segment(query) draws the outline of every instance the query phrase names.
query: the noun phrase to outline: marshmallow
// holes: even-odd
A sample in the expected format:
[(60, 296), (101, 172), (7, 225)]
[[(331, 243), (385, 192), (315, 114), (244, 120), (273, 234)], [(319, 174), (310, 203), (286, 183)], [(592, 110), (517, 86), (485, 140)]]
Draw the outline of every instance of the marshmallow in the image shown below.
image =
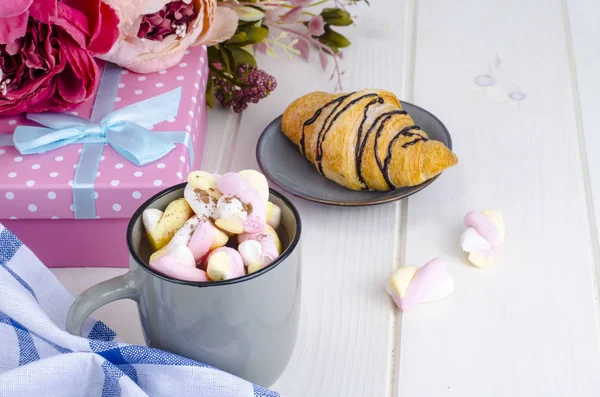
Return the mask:
[[(234, 173), (227, 173), (219, 178), (217, 185), (219, 189), (225, 196), (229, 196), (237, 198), (240, 202), (244, 204), (244, 208), (247, 209), (247, 218), (243, 226), (243, 231), (251, 233), (263, 231), (266, 223), (266, 203), (258, 190), (241, 175)], [(217, 223), (217, 226), (222, 226)]]
[(253, 233), (243, 233), (238, 236), (238, 243), (242, 243), (248, 240), (254, 240), (260, 242), (265, 248), (265, 252), (268, 252), (273, 255), (276, 255), (274, 259), (282, 252), (282, 245), (278, 235), (275, 230), (268, 225), (265, 225), (265, 229), (263, 232)]
[(413, 266), (402, 267), (395, 271), (390, 277), (386, 285), (386, 289), (393, 299), (396, 304), (402, 311), (406, 311), (420, 303), (432, 302), (443, 299), (451, 295), (454, 290), (454, 282), (447, 270), (445, 262), (439, 258), (434, 258), (422, 267), (418, 268)]
[(242, 202), (233, 196), (228, 195), (224, 195), (217, 201), (216, 217), (215, 215), (216, 220), (215, 224), (220, 228), (232, 234), (241, 234), (244, 230), (244, 225), (246, 222), (248, 217), (248, 213)]
[(185, 224), (178, 230), (168, 244), (163, 249), (173, 245), (182, 245), (187, 246), (199, 223), (199, 216), (193, 216), (187, 220)]
[(238, 236), (239, 245), (238, 249), (247, 269), (249, 274), (269, 265), (278, 258), (282, 250), (281, 243), (275, 231), (269, 226), (265, 224), (265, 231), (260, 233), (245, 233)]
[(204, 282), (208, 281), (208, 277), (203, 270), (196, 268), (194, 257), (190, 249), (184, 245), (177, 244), (156, 252), (150, 257), (149, 263), (150, 267), (165, 275), (176, 279), (197, 282)]
[(158, 213), (155, 209), (148, 209), (144, 211), (143, 222), (146, 227), (147, 235), (149, 242), (154, 249), (158, 250), (165, 246), (193, 214), (192, 210), (184, 198), (173, 200), (170, 204), (169, 204), (160, 218), (157, 223), (156, 220)]
[(467, 228), (461, 236), (460, 241), (462, 250), (469, 253), (468, 259), (474, 265), (478, 267), (484, 267), (492, 263), (493, 259), (499, 252), (505, 236), (505, 226), (504, 221), (500, 213), (496, 211), (471, 211), (464, 217), (464, 223)]
[(266, 206), (269, 199), (269, 188), (268, 183), (266, 178), (263, 174), (257, 171), (249, 169), (250, 170), (243, 170), (237, 173), (247, 180), (257, 191), (263, 199)]
[(154, 229), (163, 215), (163, 211), (155, 208), (149, 208), (144, 210), (142, 218), (145, 229), (147, 233)]
[(201, 171), (195, 171), (188, 174), (187, 180), (188, 184), (192, 189), (198, 189), (205, 192), (214, 199), (218, 200), (222, 195), (217, 186), (217, 181), (220, 176), (211, 174), (207, 172)]
[(240, 277), (245, 275), (245, 271), (243, 261), (239, 253), (234, 249), (227, 247), (222, 247), (213, 251), (207, 258), (207, 273), (210, 280), (215, 281), (225, 280)]
[(172, 262), (182, 266), (196, 268), (196, 263), (193, 254), (189, 248), (186, 245), (177, 244), (173, 245), (169, 245), (162, 249), (153, 253), (150, 257), (149, 263), (152, 268), (154, 263), (164, 258), (169, 258)]
[(281, 208), (269, 201), (266, 208), (266, 216), (267, 224), (274, 229), (278, 229), (281, 224), (282, 219), (282, 215)]
[(228, 239), (227, 235), (215, 227), (210, 220), (202, 218), (204, 219), (199, 219), (197, 226), (187, 244), (194, 256), (196, 263), (200, 263), (210, 251), (223, 246), (227, 243)]
[(261, 245), (258, 241), (254, 240), (247, 240), (238, 245), (238, 250), (247, 269), (249, 274), (259, 270), (271, 263), (267, 257), (263, 253), (263, 249)]
[(199, 188), (194, 188), (189, 182), (184, 189), (184, 198), (197, 216), (208, 218), (212, 218), (216, 215), (217, 200), (206, 191)]

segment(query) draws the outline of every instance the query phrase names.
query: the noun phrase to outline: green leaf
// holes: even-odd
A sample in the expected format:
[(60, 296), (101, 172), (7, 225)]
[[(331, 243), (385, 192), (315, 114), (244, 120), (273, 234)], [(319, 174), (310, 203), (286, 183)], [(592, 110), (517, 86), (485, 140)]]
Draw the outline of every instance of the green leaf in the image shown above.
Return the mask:
[(248, 38), (246, 33), (242, 31), (237, 33), (228, 40), (227, 43), (232, 44), (242, 43), (246, 41), (247, 41)]
[(213, 64), (221, 62), (220, 61), (219, 54), (219, 50), (215, 46), (212, 46), (208, 47), (208, 58), (209, 64)]
[(207, 105), (211, 110), (214, 109), (214, 96), (212, 86), (212, 79), (210, 75), (209, 74), (208, 82), (207, 80), (206, 92), (205, 96)]
[(247, 64), (251, 66), (256, 66), (256, 61), (253, 55), (246, 51), (238, 47), (232, 46), (227, 46), (227, 49), (231, 52), (234, 63), (236, 68), (244, 64)]
[(349, 13), (348, 12), (338, 8), (326, 8), (322, 10), (321, 15), (327, 24), (334, 26), (347, 26), (352, 24), (353, 22)]
[(269, 31), (267, 28), (263, 27), (258, 27), (253, 25), (246, 28), (244, 28), (244, 33), (245, 32), (247, 36), (249, 41), (253, 43), (259, 43), (263, 41), (268, 35)]
[(225, 72), (229, 74), (233, 75), (232, 70), (233, 62), (230, 60), (232, 60), (230, 51), (228, 51), (226, 47), (220, 44), (219, 49), (219, 58)]
[(326, 24), (324, 34), (318, 37), (318, 40), (322, 43), (330, 47), (336, 54), (339, 50), (337, 49), (347, 47), (352, 43), (342, 35), (334, 31)]

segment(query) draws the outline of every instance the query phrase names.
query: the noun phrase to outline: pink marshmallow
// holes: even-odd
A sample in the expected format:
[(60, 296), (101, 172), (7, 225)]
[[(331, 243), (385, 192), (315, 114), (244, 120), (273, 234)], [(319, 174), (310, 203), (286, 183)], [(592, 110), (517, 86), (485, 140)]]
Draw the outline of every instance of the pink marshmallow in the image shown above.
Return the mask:
[(245, 269), (242, 258), (238, 251), (232, 248), (228, 247), (220, 247), (211, 252), (206, 259), (206, 267), (210, 259), (215, 253), (221, 252), (225, 252), (229, 258), (229, 262), (231, 267), (231, 273), (229, 278), (233, 278), (240, 277), (245, 275)]
[(217, 184), (218, 188), (223, 194), (236, 197), (243, 203), (251, 206), (252, 210), (249, 213), (244, 228), (245, 232), (262, 232), (266, 223), (266, 208), (265, 203), (260, 194), (244, 177), (236, 173), (227, 173), (220, 177)]
[(405, 296), (401, 298), (395, 295), (391, 295), (394, 301), (402, 311), (406, 311), (420, 303), (427, 295), (431, 289), (441, 282), (445, 278), (449, 277), (445, 262), (440, 258), (434, 258), (417, 271), (410, 283), (406, 292)]
[(260, 232), (256, 233), (243, 233), (238, 236), (238, 243), (240, 244), (247, 240), (254, 240), (259, 242), (261, 246), (263, 256), (269, 259), (269, 262), (265, 266), (271, 263), (279, 257), (279, 252), (276, 244), (272, 237), (269, 233), (265, 232)]
[(199, 282), (204, 282), (209, 281), (207, 275), (203, 270), (196, 268), (187, 266), (175, 258), (165, 255), (154, 261), (150, 262), (150, 267), (159, 272), (169, 277), (180, 280)]
[(480, 212), (478, 211), (469, 211), (464, 218), (464, 225), (467, 227), (471, 227), (476, 230), (479, 235), (487, 241), (490, 245), (491, 252), (487, 253), (494, 255), (499, 252), (502, 243), (502, 239), (494, 223)]
[(216, 230), (215, 228), (209, 220), (201, 218), (192, 236), (188, 245), (194, 256), (196, 263), (201, 262), (209, 252)]

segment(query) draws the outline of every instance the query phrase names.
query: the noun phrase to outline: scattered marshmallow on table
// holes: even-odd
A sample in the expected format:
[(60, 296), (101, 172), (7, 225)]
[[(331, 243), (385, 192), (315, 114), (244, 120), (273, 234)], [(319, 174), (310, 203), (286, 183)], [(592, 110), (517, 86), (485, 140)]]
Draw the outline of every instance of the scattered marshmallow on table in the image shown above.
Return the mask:
[(440, 258), (434, 258), (422, 267), (408, 266), (399, 268), (390, 276), (386, 285), (386, 289), (396, 304), (402, 311), (406, 311), (420, 303), (431, 302), (443, 299), (451, 295), (454, 290), (454, 282), (452, 278), (448, 273), (446, 263)]
[(150, 267), (170, 277), (190, 281), (219, 281), (240, 277), (257, 271), (274, 262), (282, 252), (282, 245), (276, 230), (282, 223), (281, 209), (269, 200), (269, 189), (267, 180), (261, 173), (254, 170), (246, 170), (236, 173), (228, 173), (221, 176), (202, 171), (191, 172), (188, 176), (183, 198), (177, 199), (170, 203), (164, 211), (152, 208), (146, 209), (143, 214), (143, 223), (149, 242), (154, 251), (149, 260)]
[(461, 235), (460, 242), (462, 250), (469, 253), (468, 260), (474, 265), (478, 267), (484, 267), (492, 263), (493, 259), (499, 252), (503, 241), (505, 237), (505, 226), (503, 218), (499, 212), (482, 210), (483, 211), (471, 211), (467, 213), (464, 219), (464, 224), (467, 228)]

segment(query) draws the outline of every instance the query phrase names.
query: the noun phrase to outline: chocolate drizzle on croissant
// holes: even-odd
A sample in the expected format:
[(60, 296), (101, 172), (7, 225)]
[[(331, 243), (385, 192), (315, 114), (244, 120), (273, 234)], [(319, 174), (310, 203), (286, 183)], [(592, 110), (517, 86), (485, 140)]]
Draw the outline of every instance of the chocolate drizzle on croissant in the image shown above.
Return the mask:
[[(423, 151), (422, 145), (430, 141), (425, 132), (413, 122), (394, 95), (386, 91), (366, 90), (336, 96), (324, 93), (313, 93), (299, 99), (290, 105), (284, 114), (282, 125), (284, 133), (299, 146), (300, 152), (312, 162), (320, 173), (340, 184), (355, 190), (389, 190), (421, 183), (457, 162), (455, 155), (439, 142), (433, 141), (425, 146), (427, 150)], [(379, 172), (379, 176), (373, 174), (373, 166)], [(352, 161), (348, 151), (352, 145)], [(439, 159), (431, 158), (432, 154), (439, 155)], [(324, 164), (325, 154), (328, 160)], [(352, 173), (347, 167), (353, 167)]]

